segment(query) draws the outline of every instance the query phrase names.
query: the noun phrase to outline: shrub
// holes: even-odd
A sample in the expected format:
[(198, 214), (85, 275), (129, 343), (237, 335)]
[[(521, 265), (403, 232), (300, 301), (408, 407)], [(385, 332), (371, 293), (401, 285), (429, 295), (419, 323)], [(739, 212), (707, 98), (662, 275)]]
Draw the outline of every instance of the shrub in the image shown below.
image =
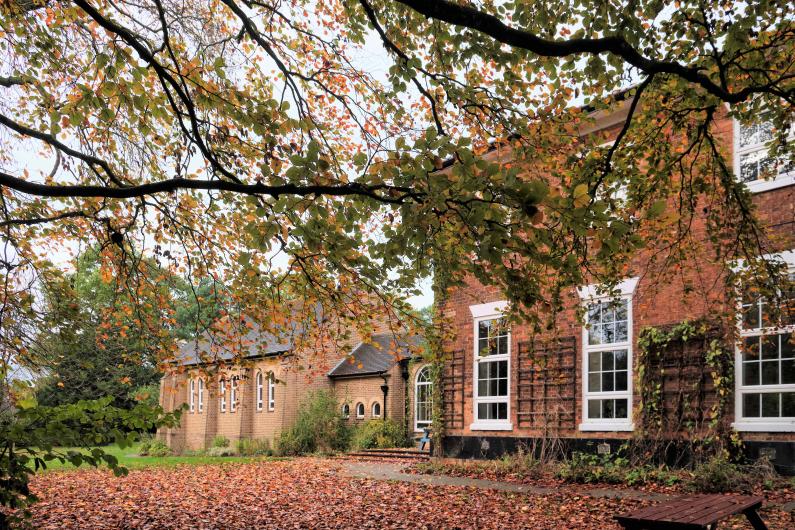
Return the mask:
[(628, 462), (625, 458), (608, 455), (602, 455), (578, 452), (574, 452), (569, 460), (565, 461), (560, 467), (557, 473), (558, 477), (569, 482), (584, 483), (602, 482), (607, 483), (622, 483), (624, 478), (623, 470), (628, 467)]
[(235, 456), (235, 451), (230, 447), (218, 446), (214, 446), (207, 450), (207, 456), (214, 457), (224, 457)]
[(148, 455), (155, 457), (163, 457), (171, 455), (171, 449), (163, 441), (159, 440), (153, 440), (148, 449)]
[(141, 456), (146, 456), (148, 455), (151, 448), (152, 442), (151, 438), (150, 440), (143, 440), (140, 445), (139, 448), (138, 454)]
[(242, 456), (271, 456), (273, 452), (270, 445), (270, 441), (267, 439), (260, 439), (242, 438), (238, 440), (236, 445), (238, 454)]
[(352, 446), (358, 449), (404, 447), (408, 445), (408, 440), (403, 426), (391, 419), (372, 419), (358, 426), (353, 433)]
[(222, 435), (218, 435), (214, 437), (211, 447), (218, 448), (222, 448), (229, 447), (230, 443), (229, 439)]
[(313, 453), (330, 453), (348, 449), (350, 437), (350, 431), (344, 419), (340, 413), (338, 404), (333, 394), (322, 390), (310, 394), (299, 408), (295, 423), (291, 428), (281, 433), (277, 443), (277, 452), (281, 455), (293, 455)]
[(719, 493), (744, 489), (748, 486), (748, 481), (741, 470), (739, 466), (729, 461), (725, 456), (718, 455), (711, 458), (705, 462), (695, 467), (691, 478), (688, 484), (689, 488), (695, 491), (710, 493)]

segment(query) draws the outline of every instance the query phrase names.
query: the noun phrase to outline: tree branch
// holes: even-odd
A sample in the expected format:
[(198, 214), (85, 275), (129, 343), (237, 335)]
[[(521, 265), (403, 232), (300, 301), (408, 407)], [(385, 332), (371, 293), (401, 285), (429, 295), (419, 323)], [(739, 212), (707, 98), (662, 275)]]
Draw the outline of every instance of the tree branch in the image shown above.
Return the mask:
[(461, 5), (448, 0), (395, 0), (400, 3), (427, 17), (478, 31), (504, 44), (529, 51), (542, 57), (562, 57), (585, 54), (596, 55), (608, 53), (621, 57), (625, 61), (648, 75), (661, 74), (672, 74), (701, 87), (714, 96), (727, 103), (740, 103), (755, 93), (770, 92), (784, 97), (788, 94), (769, 87), (746, 87), (736, 92), (730, 92), (727, 87), (715, 83), (697, 67), (687, 66), (676, 62), (655, 60), (643, 56), (621, 36), (611, 36), (599, 38), (579, 38), (567, 40), (557, 40), (545, 39), (527, 31), (508, 26), (495, 16), (466, 5)]
[[(363, 196), (386, 204), (403, 204), (411, 199), (421, 203), (423, 194), (404, 187), (384, 185), (374, 185), (370, 186), (359, 183), (353, 183), (338, 185), (306, 185), (288, 184), (272, 186), (260, 183), (248, 184), (223, 180), (205, 180), (178, 178), (163, 180), (134, 186), (118, 187), (111, 187), (95, 185), (49, 185), (30, 182), (0, 171), (0, 186), (4, 186), (26, 194), (44, 197), (98, 197), (126, 199), (176, 191), (181, 189), (225, 191), (250, 195), (267, 195), (277, 198), (283, 195), (307, 196), (312, 195), (345, 196)], [(390, 193), (398, 193), (394, 196), (389, 196)]]

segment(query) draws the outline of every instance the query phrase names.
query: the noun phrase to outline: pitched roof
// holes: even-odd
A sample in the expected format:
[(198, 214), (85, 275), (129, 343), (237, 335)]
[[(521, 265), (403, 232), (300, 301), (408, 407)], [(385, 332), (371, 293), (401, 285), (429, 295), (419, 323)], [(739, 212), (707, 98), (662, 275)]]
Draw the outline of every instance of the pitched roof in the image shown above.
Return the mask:
[[(242, 357), (255, 357), (273, 355), (287, 352), (292, 349), (292, 337), (295, 330), (288, 330), (275, 335), (269, 332), (263, 332), (258, 325), (254, 325), (240, 340), (239, 346)], [(196, 339), (182, 344), (177, 359), (178, 363), (184, 365), (194, 365), (206, 362), (214, 362), (231, 360), (234, 356), (232, 352), (221, 344), (209, 333), (205, 333)]]
[(397, 336), (392, 333), (373, 334), (370, 342), (361, 342), (329, 372), (328, 376), (332, 378), (369, 375), (382, 373), (389, 370), (399, 361), (412, 356), (411, 346), (417, 348), (421, 343), (421, 337), (415, 336)]

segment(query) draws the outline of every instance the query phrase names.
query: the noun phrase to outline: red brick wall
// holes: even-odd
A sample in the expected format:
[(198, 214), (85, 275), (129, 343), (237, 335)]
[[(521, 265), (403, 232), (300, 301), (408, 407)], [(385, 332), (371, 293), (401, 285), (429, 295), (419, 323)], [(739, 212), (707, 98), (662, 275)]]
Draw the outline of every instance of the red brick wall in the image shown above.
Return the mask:
[[(637, 339), (640, 329), (651, 326), (657, 327), (715, 315), (730, 310), (722, 278), (727, 273), (727, 264), (713, 262), (709, 251), (694, 257), (699, 266), (686, 267), (680, 271), (673, 271), (649, 264), (648, 258), (655, 249), (639, 254), (628, 277), (640, 276), (633, 300), (633, 359), (637, 359)], [(516, 398), (518, 390), (516, 372), (519, 343), (531, 339), (529, 327), (521, 325), (513, 325), (511, 341), (510, 421), (513, 425), (513, 431), (471, 431), (469, 427), (473, 420), (473, 366), (474, 362), (473, 321), (469, 307), (473, 305), (503, 300), (505, 296), (493, 288), (484, 286), (470, 277), (465, 287), (453, 288), (443, 310), (455, 332), (455, 338), (445, 346), (450, 352), (463, 351), (464, 365), (463, 428), (448, 428), (449, 435), (508, 436), (540, 436), (540, 432), (518, 427)], [(764, 233), (766, 249), (771, 252), (795, 248), (795, 185), (754, 195), (753, 199)], [(556, 333), (560, 336), (574, 336), (576, 340), (576, 425), (582, 422), (582, 327), (576, 320), (574, 311), (570, 309), (558, 317)], [(632, 433), (598, 432), (580, 432), (576, 427), (561, 434), (569, 437), (592, 438), (629, 437)], [(724, 117), (717, 125), (717, 133), (730, 151), (732, 144), (732, 121)], [(742, 433), (745, 439), (792, 440), (793, 433)], [(693, 232), (706, 244), (706, 223), (702, 217), (696, 221)], [(573, 290), (567, 294), (569, 307), (574, 308), (582, 302)], [(635, 403), (633, 410), (637, 410), (637, 392), (633, 392)]]

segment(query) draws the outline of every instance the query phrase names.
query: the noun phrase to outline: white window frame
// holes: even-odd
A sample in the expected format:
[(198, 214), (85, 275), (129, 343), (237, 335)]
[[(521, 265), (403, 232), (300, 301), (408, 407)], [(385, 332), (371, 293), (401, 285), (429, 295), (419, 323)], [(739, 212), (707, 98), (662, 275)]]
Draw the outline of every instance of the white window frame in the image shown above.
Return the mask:
[(220, 412), (225, 413), (227, 409), (226, 396), (226, 382), (223, 378), (219, 382), (219, 398)]
[[(371, 417), (376, 418), (380, 418), (381, 416), (381, 404), (377, 401), (372, 403), (371, 408)], [(378, 408), (378, 412), (376, 414), (376, 407)]]
[(195, 385), (196, 387), (195, 379), (191, 378), (189, 381), (189, 390), (188, 388), (189, 396), (189, 413), (195, 413)]
[(428, 428), (432, 424), (432, 420), (428, 421), (423, 421), (423, 426), (420, 427), (418, 417), (420, 403), (418, 399), (420, 386), (426, 386), (430, 387), (429, 394), (430, 398), (428, 402), (430, 406), (431, 412), (433, 409), (433, 381), (431, 381), (429, 375), (429, 380), (420, 382), (419, 379), (420, 375), (424, 372), (430, 372), (430, 368), (426, 365), (417, 370), (414, 381), (414, 432), (422, 432), (426, 426), (425, 423), (428, 423)]
[(345, 420), (346, 419), (350, 418), (350, 406), (347, 402), (342, 405), (342, 416)]
[[(508, 354), (491, 355), (486, 358), (481, 357), (478, 352), (478, 326), (481, 321), (503, 318), (508, 307), (509, 303), (506, 300), (470, 306), (473, 319), (473, 421), (470, 425), (470, 431), (510, 431), (514, 429), (511, 420), (511, 397), (512, 375), (511, 369), (512, 335), (510, 327), (507, 334)], [(478, 365), (483, 360), (490, 362), (507, 360), (507, 396), (493, 397), (479, 397), (478, 378)], [(504, 401), (507, 405), (507, 414), (505, 420), (478, 420), (478, 403), (500, 403)]]
[(363, 403), (362, 402), (358, 402), (355, 407), (356, 417), (358, 419), (363, 419), (365, 416), (365, 407)]
[[(753, 330), (744, 331), (742, 327), (742, 299), (740, 295), (737, 308), (737, 323), (739, 339), (735, 345), (735, 420), (732, 424), (733, 428), (740, 432), (795, 432), (795, 418), (743, 418), (742, 413), (742, 399), (744, 393), (787, 392), (795, 391), (795, 384), (761, 385), (743, 385), (743, 366), (741, 345), (744, 338), (751, 336), (761, 336), (791, 332), (795, 332), (795, 325), (776, 327), (760, 328)], [(779, 253), (769, 254), (762, 256), (764, 260), (783, 262), (790, 273), (795, 272), (795, 249)], [(744, 266), (740, 262), (735, 268)]]
[(263, 375), (262, 371), (258, 371), (255, 377), (255, 392), (256, 410), (259, 412), (263, 410), (264, 406), (264, 392)]
[(202, 413), (204, 406), (204, 381), (202, 377), (198, 379), (197, 401), (198, 401), (197, 405), (198, 413)]
[[(765, 144), (756, 144), (740, 148), (740, 133), (741, 123), (735, 117), (732, 121), (733, 127), (733, 167), (736, 179), (740, 181), (741, 177), (740, 160), (743, 155), (769, 149), (769, 142)], [(790, 172), (781, 174), (772, 179), (751, 181), (745, 183), (751, 193), (759, 193), (776, 189), (788, 186), (795, 184), (795, 170)], [(790, 131), (790, 140), (795, 140), (795, 126)]]
[(234, 413), (237, 409), (238, 399), (238, 386), (239, 376), (232, 376), (230, 383), (230, 413)]
[[(586, 306), (593, 303), (602, 303), (614, 300), (627, 300), (627, 342), (593, 345), (588, 344), (588, 332), (587, 311), (585, 317), (586, 321), (582, 327), (582, 352), (581, 359), (582, 383), (581, 416), (582, 420), (578, 427), (580, 431), (615, 432), (628, 432), (634, 430), (633, 415), (633, 389), (634, 385), (633, 352), (634, 335), (633, 328), (633, 302), (634, 294), (639, 278), (635, 277), (621, 281), (612, 292), (605, 292), (603, 286), (599, 284), (588, 285), (577, 289), (582, 302)], [(627, 349), (627, 390), (610, 392), (588, 392), (588, 361), (590, 353), (619, 349)], [(627, 419), (594, 419), (588, 418), (588, 402), (589, 398), (600, 399), (627, 399)]]
[(268, 411), (275, 411), (275, 391), (276, 385), (274, 377), (271, 373), (268, 378)]

